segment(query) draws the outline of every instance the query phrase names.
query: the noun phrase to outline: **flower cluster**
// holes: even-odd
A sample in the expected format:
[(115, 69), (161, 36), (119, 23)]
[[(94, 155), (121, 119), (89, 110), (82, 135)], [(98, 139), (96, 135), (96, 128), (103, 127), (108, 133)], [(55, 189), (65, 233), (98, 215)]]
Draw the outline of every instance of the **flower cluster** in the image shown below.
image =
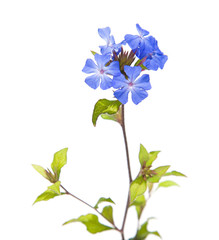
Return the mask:
[[(148, 96), (147, 91), (151, 89), (150, 79), (148, 74), (144, 74), (140, 76), (141, 72), (145, 70), (158, 70), (158, 68), (162, 69), (168, 58), (158, 47), (157, 41), (154, 37), (149, 35), (149, 32), (141, 28), (139, 24), (135, 24), (139, 35), (126, 34), (122, 42), (116, 44), (113, 36), (109, 27), (98, 29), (98, 34), (106, 43), (106, 45), (100, 46), (99, 45), (101, 54), (93, 52), (94, 56), (95, 62), (91, 59), (88, 58), (82, 71), (87, 74), (92, 74), (85, 79), (86, 84), (95, 90), (99, 87), (104, 90), (108, 89), (112, 87), (115, 89), (114, 96), (123, 104), (127, 104), (129, 92), (131, 92), (132, 100), (136, 105)], [(132, 49), (129, 51), (124, 51), (123, 46), (127, 44)], [(138, 60), (135, 61), (137, 56)], [(134, 66), (130, 65), (134, 64)]]

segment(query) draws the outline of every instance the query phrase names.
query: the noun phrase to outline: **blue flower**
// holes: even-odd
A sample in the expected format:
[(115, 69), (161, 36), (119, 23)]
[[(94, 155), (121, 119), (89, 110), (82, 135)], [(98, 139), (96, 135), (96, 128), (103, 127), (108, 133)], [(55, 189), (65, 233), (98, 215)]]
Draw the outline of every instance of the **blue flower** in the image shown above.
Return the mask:
[(100, 84), (100, 88), (104, 90), (108, 89), (108, 88), (112, 87), (112, 79), (107, 75), (117, 76), (121, 74), (118, 61), (113, 61), (115, 62), (110, 63), (110, 65), (106, 66), (107, 63), (109, 63), (111, 57), (108, 53), (108, 55), (103, 55), (95, 54), (95, 60), (97, 64), (91, 59), (87, 59), (87, 60), (84, 67), (82, 71), (88, 74), (93, 73), (93, 75), (89, 76), (85, 79), (85, 81), (91, 88), (96, 89)]
[(130, 91), (132, 95), (132, 100), (136, 105), (139, 103), (149, 95), (146, 91), (151, 89), (151, 85), (149, 81), (149, 75), (147, 74), (142, 75), (141, 77), (137, 79), (141, 72), (141, 67), (139, 66), (133, 66), (135, 67), (128, 66), (124, 66), (124, 70), (127, 76), (127, 80), (124, 75), (117, 76), (113, 78), (113, 82), (112, 84), (114, 88), (119, 89), (114, 92), (114, 96), (123, 104), (126, 104), (128, 101), (128, 95)]
[(149, 33), (148, 31), (141, 28), (139, 24), (136, 24), (137, 32), (138, 30), (139, 35), (133, 35), (129, 34), (125, 35), (125, 40), (133, 51), (135, 51), (140, 47), (141, 47), (143, 43), (145, 38)]
[(98, 29), (98, 34), (99, 32), (100, 37), (106, 41), (106, 45), (103, 46), (99, 46), (102, 54), (106, 54), (110, 53), (110, 54), (114, 51), (118, 54), (120, 52), (121, 48), (122, 45), (125, 44), (125, 41), (120, 42), (122, 43), (117, 44), (116, 45), (115, 40), (113, 36), (114, 35), (110, 35), (111, 31), (112, 30), (108, 27), (104, 28), (102, 28)]
[(159, 68), (163, 69), (164, 65), (166, 62), (168, 58), (168, 57), (161, 52), (158, 46), (157, 41), (154, 37), (150, 36), (146, 38), (145, 38), (143, 43), (139, 49), (139, 50), (136, 55), (137, 55), (139, 59), (143, 59), (145, 57), (147, 58), (143, 64), (147, 69), (151, 70), (155, 70), (155, 72)]

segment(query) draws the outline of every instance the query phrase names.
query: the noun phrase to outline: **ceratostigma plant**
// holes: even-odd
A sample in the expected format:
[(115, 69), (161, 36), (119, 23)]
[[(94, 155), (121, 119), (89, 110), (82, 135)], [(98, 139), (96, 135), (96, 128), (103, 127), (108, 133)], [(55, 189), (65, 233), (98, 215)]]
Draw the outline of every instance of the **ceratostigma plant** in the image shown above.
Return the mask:
[[(141, 28), (139, 24), (136, 24), (138, 35), (127, 34), (121, 42), (117, 45), (109, 27), (98, 29), (99, 36), (106, 42), (106, 45), (100, 46), (100, 54), (92, 51), (95, 60), (88, 58), (82, 71), (87, 74), (91, 74), (85, 78), (85, 83), (95, 90), (99, 87), (103, 90), (114, 88), (114, 100), (102, 99), (98, 100), (94, 107), (92, 119), (93, 124), (95, 127), (99, 116), (105, 119), (112, 120), (120, 124), (122, 129), (125, 145), (129, 182), (128, 198), (121, 227), (116, 226), (113, 217), (113, 199), (101, 197), (94, 206), (90, 204), (69, 192), (61, 183), (60, 178), (61, 169), (67, 162), (67, 148), (61, 150), (55, 153), (51, 166), (52, 171), (44, 168), (38, 165), (32, 165), (42, 176), (52, 183), (45, 192), (38, 196), (34, 203), (41, 201), (45, 201), (64, 194), (73, 197), (88, 206), (101, 217), (108, 221), (109, 227), (99, 222), (98, 216), (92, 213), (75, 218), (64, 223), (64, 225), (74, 222), (82, 222), (90, 233), (96, 233), (108, 230), (115, 230), (120, 234), (122, 240), (128, 239), (125, 235), (125, 226), (127, 217), (127, 213), (130, 207), (134, 206), (136, 210), (139, 223), (147, 201), (150, 197), (153, 191), (163, 187), (168, 187), (178, 185), (174, 182), (169, 180), (160, 181), (167, 176), (186, 176), (178, 171), (169, 171), (170, 165), (153, 168), (153, 164), (157, 157), (160, 151), (156, 151), (148, 152), (144, 146), (140, 143), (139, 158), (139, 173), (134, 179), (131, 172), (128, 145), (126, 134), (124, 109), (129, 97), (129, 93), (131, 93), (131, 98), (134, 104), (138, 104), (148, 97), (148, 92), (151, 88), (151, 86), (149, 74), (142, 74), (142, 72), (151, 70), (156, 71), (163, 68), (168, 58), (161, 51), (158, 46), (157, 40), (152, 36), (150, 36), (148, 31)], [(149, 217), (142, 225), (138, 224), (136, 235), (128, 240), (144, 240), (151, 234), (160, 237), (160, 234), (156, 231), (152, 232), (148, 230), (148, 223), (150, 219)], [(110, 205), (105, 206), (101, 212), (98, 205), (102, 203), (110, 203)], [(123, 50), (126, 43), (131, 50)]]

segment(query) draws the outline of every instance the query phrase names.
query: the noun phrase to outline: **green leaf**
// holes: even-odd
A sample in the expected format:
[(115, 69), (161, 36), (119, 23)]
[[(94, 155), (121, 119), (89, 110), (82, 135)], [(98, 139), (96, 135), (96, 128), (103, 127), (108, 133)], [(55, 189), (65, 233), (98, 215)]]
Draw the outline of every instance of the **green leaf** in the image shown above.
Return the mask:
[(91, 52), (93, 55), (98, 54), (96, 52), (91, 50)]
[(107, 114), (101, 114), (101, 117), (106, 120), (112, 120), (117, 122), (116, 114), (111, 115)]
[(162, 166), (157, 168), (153, 170), (153, 171), (157, 174), (153, 176), (148, 178), (148, 181), (152, 183), (156, 183), (160, 181), (158, 180), (160, 180), (162, 176), (164, 176), (167, 171), (170, 167), (170, 165), (166, 165), (168, 166)]
[(47, 171), (42, 167), (38, 165), (32, 164), (33, 168), (45, 178), (48, 180), (50, 180), (47, 174)]
[(33, 205), (34, 204), (37, 202), (44, 201), (48, 201), (48, 200), (60, 195), (61, 195), (60, 190), (60, 183), (61, 185), (60, 181), (57, 181), (57, 182), (50, 186), (49, 186), (47, 190), (37, 197), (38, 198), (34, 201)]
[(185, 177), (187, 176), (177, 171), (173, 171), (165, 173), (164, 177), (165, 176), (180, 176)]
[(146, 200), (144, 195), (139, 195), (141, 196), (138, 196), (135, 200), (131, 205), (131, 206), (135, 206), (138, 217), (139, 220), (140, 218), (142, 213), (144, 208), (145, 208), (146, 204)]
[(112, 200), (111, 198), (107, 198), (101, 197), (98, 201), (94, 207), (96, 210), (99, 206), (98, 205), (103, 202), (107, 202), (115, 204)]
[(48, 187), (48, 190), (50, 190), (59, 195), (61, 194), (60, 191), (60, 186), (61, 182), (59, 181), (58, 181), (52, 185)]
[(140, 228), (137, 232), (135, 237), (129, 240), (143, 240), (147, 238), (149, 234), (150, 235), (151, 234), (157, 236), (161, 238), (160, 234), (156, 231), (154, 231), (152, 232), (147, 229), (148, 225), (148, 223), (150, 219), (149, 219), (143, 224), (142, 224)]
[(87, 232), (88, 231), (93, 234), (104, 231), (112, 229), (111, 227), (107, 226), (104, 225), (100, 223), (97, 216), (93, 214), (86, 214), (88, 215), (83, 215), (76, 219), (72, 219), (68, 221), (63, 224), (64, 225), (74, 222), (80, 222), (84, 224), (87, 228)]
[(161, 166), (153, 170), (157, 173), (157, 175), (162, 176), (165, 174), (170, 167), (170, 165), (166, 165), (168, 166)]
[(146, 165), (146, 163), (149, 159), (149, 154), (146, 149), (142, 144), (140, 144), (139, 159), (141, 166)]
[(152, 163), (156, 160), (158, 155), (160, 152), (161, 151), (153, 151), (149, 153), (149, 159), (146, 163), (146, 165), (147, 167), (152, 165)]
[(173, 181), (167, 180), (168, 181), (164, 181), (160, 183), (159, 184), (157, 188), (157, 189), (161, 187), (167, 187), (176, 186), (180, 186), (178, 184)]
[(117, 113), (121, 104), (118, 100), (112, 100), (112, 101), (105, 99), (101, 99), (95, 104), (94, 108), (92, 118), (93, 125), (96, 126), (96, 124), (98, 117), (102, 114), (106, 114), (112, 115)]
[(59, 176), (60, 176), (61, 169), (67, 162), (67, 152), (68, 148), (65, 148), (55, 153), (54, 156), (53, 163), (52, 161), (51, 167), (53, 171), (57, 178), (57, 180), (59, 180)]
[(132, 204), (132, 203), (136, 198), (137, 197), (145, 193), (145, 192), (147, 188), (147, 183), (143, 178), (143, 176), (140, 176), (138, 177), (131, 183), (130, 188), (130, 204)]
[(113, 215), (113, 210), (112, 206), (107, 206), (105, 207), (104, 207), (102, 211), (102, 215), (111, 223), (114, 224)]

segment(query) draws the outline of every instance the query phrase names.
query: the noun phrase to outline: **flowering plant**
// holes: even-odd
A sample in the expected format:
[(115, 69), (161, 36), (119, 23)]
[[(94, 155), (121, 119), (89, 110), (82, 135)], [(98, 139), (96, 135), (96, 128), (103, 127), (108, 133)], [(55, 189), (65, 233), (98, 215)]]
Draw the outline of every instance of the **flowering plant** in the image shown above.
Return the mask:
[[(128, 196), (121, 228), (116, 225), (113, 216), (113, 207), (114, 201), (108, 197), (100, 197), (96, 204), (90, 204), (71, 193), (61, 184), (60, 177), (61, 169), (67, 162), (67, 148), (61, 150), (55, 153), (51, 166), (52, 170), (46, 169), (38, 165), (32, 165), (41, 175), (52, 183), (45, 192), (38, 196), (34, 203), (42, 201), (46, 201), (60, 195), (69, 195), (90, 207), (93, 211), (106, 220), (109, 224), (105, 225), (100, 222), (97, 215), (90, 213), (70, 220), (64, 223), (64, 225), (75, 222), (82, 222), (86, 227), (88, 232), (93, 234), (108, 230), (115, 230), (120, 234), (122, 240), (128, 239), (125, 235), (125, 228), (128, 210), (132, 207), (135, 207), (137, 215), (138, 226), (134, 237), (129, 237), (129, 240), (141, 240), (146, 239), (150, 234), (160, 237), (158, 231), (149, 231), (147, 227), (150, 217), (140, 225), (142, 213), (146, 206), (148, 200), (153, 192), (162, 187), (177, 186), (175, 182), (162, 179), (168, 176), (186, 176), (178, 171), (169, 171), (170, 165), (153, 168), (153, 163), (157, 158), (160, 151), (154, 151), (148, 152), (144, 146), (140, 143), (139, 158), (139, 172), (135, 178), (132, 177), (129, 154), (128, 143), (126, 135), (125, 121), (124, 117), (125, 111), (125, 104), (127, 104), (129, 97), (129, 93), (131, 93), (131, 98), (134, 104), (138, 104), (148, 97), (148, 92), (151, 88), (150, 78), (148, 74), (142, 73), (151, 70), (156, 71), (163, 68), (168, 58), (159, 48), (157, 41), (154, 37), (149, 35), (149, 32), (141, 28), (139, 24), (136, 24), (138, 35), (133, 35), (129, 34), (125, 35), (124, 40), (117, 45), (109, 27), (98, 29), (99, 35), (107, 44), (100, 46), (100, 54), (92, 51), (94, 59), (87, 59), (82, 71), (90, 76), (86, 76), (85, 83), (91, 88), (96, 89), (99, 87), (103, 90), (114, 88), (113, 92), (114, 96), (114, 100), (102, 99), (98, 100), (94, 107), (92, 118), (93, 125), (96, 126), (97, 121), (100, 116), (104, 119), (112, 120), (120, 124), (123, 134), (125, 145), (129, 182)], [(103, 203), (108, 204), (100, 212), (99, 205)], [(124, 50), (127, 46), (131, 50)]]

